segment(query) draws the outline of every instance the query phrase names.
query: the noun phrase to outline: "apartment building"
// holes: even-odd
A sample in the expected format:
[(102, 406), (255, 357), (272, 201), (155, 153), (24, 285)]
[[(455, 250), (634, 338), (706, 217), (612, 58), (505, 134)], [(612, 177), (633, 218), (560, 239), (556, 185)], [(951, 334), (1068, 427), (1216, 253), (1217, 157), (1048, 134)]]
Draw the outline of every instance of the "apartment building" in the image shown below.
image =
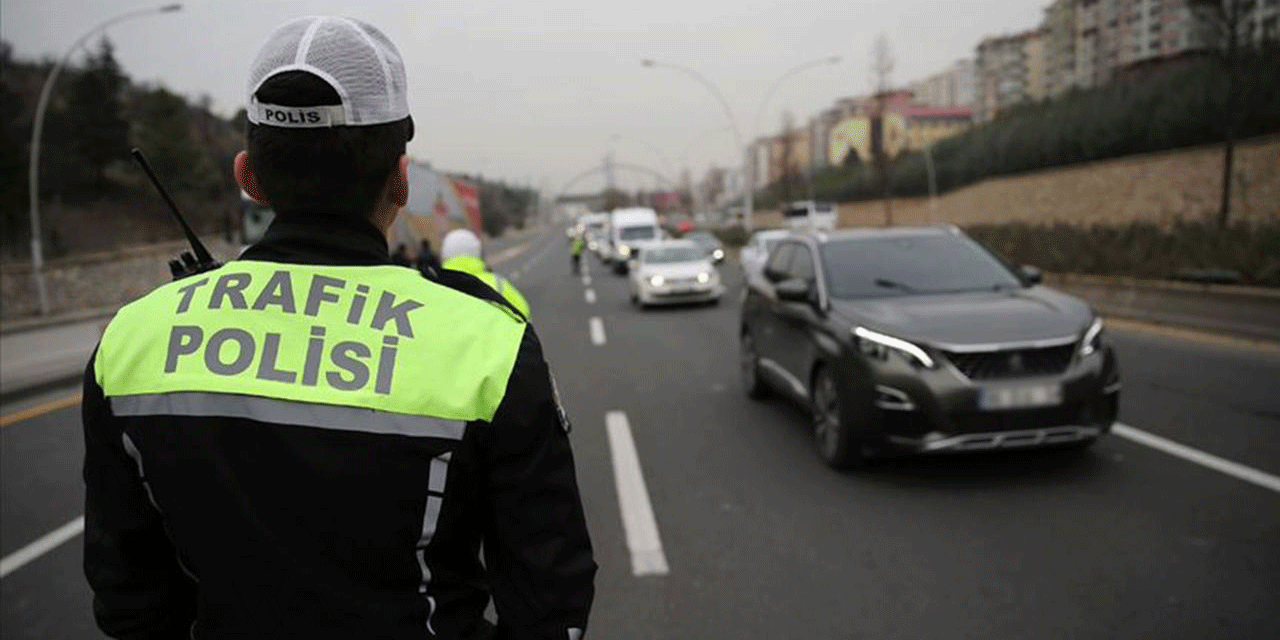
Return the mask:
[(988, 37), (978, 44), (975, 67), (976, 85), (975, 115), (979, 121), (989, 121), (1001, 112), (1023, 103), (1044, 99), (1048, 87), (1045, 33), (1041, 28), (1016, 34)]
[(973, 108), (975, 101), (975, 71), (974, 62), (969, 59), (960, 59), (943, 71), (911, 84), (910, 88), (917, 103), (933, 107), (954, 107)]
[[(1208, 48), (1214, 44), (1214, 30), (1208, 10), (1194, 8), (1189, 0), (1054, 0), (1046, 9), (1043, 23), (1047, 95), (1056, 96), (1076, 88), (1088, 88), (1105, 84), (1125, 70)], [(1256, 27), (1256, 39), (1261, 39), (1267, 28), (1277, 32), (1277, 16), (1280, 12), (1280, 0), (1243, 0), (1251, 21)]]

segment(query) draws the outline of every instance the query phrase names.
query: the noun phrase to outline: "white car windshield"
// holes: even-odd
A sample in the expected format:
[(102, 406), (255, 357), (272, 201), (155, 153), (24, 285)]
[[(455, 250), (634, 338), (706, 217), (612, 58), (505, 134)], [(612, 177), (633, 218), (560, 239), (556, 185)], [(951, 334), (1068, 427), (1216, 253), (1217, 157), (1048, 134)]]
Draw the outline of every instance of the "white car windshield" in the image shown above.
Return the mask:
[(641, 240), (650, 240), (655, 238), (656, 232), (654, 227), (650, 226), (642, 226), (640, 227), (624, 227), (619, 230), (619, 238), (624, 241)]
[(705, 251), (695, 246), (677, 246), (673, 247), (660, 247), (650, 249), (642, 253), (642, 259), (646, 264), (687, 262), (705, 259)]

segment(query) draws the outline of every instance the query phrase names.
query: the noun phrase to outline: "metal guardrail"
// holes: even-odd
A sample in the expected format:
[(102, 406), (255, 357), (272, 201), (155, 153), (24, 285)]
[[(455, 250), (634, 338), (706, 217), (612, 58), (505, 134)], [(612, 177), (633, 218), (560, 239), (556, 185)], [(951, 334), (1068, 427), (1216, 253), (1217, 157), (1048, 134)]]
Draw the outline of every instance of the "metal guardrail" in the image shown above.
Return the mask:
[(1104, 314), (1229, 334), (1248, 338), (1280, 342), (1280, 289), (1227, 285), (1205, 284), (1072, 274), (1045, 274), (1045, 284), (1083, 298)]

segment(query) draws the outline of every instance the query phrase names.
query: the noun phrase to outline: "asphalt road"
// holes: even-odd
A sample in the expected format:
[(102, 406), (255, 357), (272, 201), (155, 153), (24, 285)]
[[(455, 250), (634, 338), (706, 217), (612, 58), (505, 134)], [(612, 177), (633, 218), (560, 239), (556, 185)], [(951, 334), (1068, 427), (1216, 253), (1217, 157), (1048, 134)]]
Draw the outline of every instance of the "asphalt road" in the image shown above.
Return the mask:
[[(874, 639), (911, 638), (1280, 638), (1280, 493), (1121, 437), (1112, 436), (1088, 452), (1026, 452), (897, 460), (863, 472), (840, 474), (827, 470), (813, 453), (804, 414), (781, 401), (755, 403), (744, 398), (736, 373), (737, 280), (734, 266), (723, 269), (732, 291), (721, 305), (640, 312), (629, 307), (624, 282), (591, 261), (590, 286), (570, 274), (563, 236), (553, 233), (533, 241), (523, 253), (506, 252), (500, 269), (525, 292), (571, 419), (580, 478), (601, 571), (590, 637), (611, 639), (770, 638)], [(1280, 352), (1117, 328), (1112, 333), (1124, 372), (1122, 423), (1273, 475), (1280, 475)], [(76, 409), (68, 406), (0, 427), (0, 551), (6, 556), (80, 515), (82, 446)], [(80, 574), (79, 536), (0, 579), (0, 623), (5, 638), (93, 638), (89, 592)], [(639, 555), (642, 569), (658, 572), (637, 577), (632, 557)]]

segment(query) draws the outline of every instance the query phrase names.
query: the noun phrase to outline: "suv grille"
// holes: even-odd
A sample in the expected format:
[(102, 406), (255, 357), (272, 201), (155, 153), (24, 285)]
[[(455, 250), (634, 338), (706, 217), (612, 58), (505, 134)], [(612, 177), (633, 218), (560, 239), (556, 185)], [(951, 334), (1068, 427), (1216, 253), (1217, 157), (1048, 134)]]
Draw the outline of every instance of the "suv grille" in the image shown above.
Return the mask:
[(1066, 345), (1044, 348), (1006, 350), (990, 352), (966, 353), (944, 352), (949, 361), (967, 377), (972, 380), (985, 380), (1054, 375), (1062, 374), (1071, 363), (1076, 347), (1075, 343)]

